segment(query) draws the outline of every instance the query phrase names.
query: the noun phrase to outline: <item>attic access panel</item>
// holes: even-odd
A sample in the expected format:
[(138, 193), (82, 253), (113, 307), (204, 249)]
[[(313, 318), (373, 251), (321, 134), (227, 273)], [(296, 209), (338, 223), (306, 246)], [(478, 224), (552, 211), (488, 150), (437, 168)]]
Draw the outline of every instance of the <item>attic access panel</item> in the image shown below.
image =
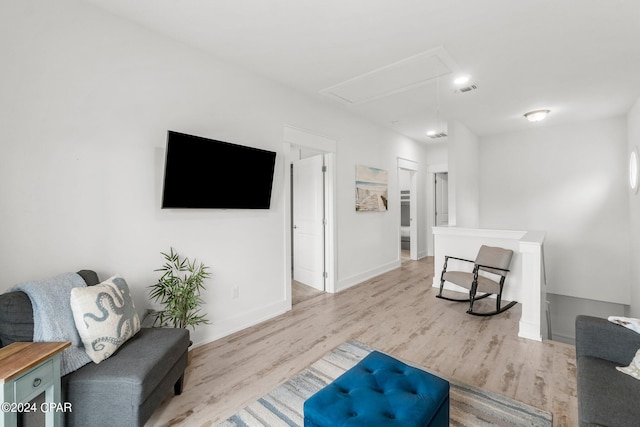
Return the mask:
[(457, 72), (458, 68), (454, 61), (443, 47), (438, 47), (379, 68), (320, 91), (324, 95), (349, 105), (355, 105), (360, 104), (418, 87), (429, 83), (440, 77)]

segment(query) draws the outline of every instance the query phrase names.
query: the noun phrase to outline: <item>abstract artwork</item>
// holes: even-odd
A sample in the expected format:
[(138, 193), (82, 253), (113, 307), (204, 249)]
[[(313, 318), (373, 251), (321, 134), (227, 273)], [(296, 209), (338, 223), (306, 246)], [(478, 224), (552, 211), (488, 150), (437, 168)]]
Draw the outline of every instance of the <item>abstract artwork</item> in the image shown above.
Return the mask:
[(388, 207), (388, 171), (366, 166), (356, 165), (356, 212), (374, 212), (387, 211)]

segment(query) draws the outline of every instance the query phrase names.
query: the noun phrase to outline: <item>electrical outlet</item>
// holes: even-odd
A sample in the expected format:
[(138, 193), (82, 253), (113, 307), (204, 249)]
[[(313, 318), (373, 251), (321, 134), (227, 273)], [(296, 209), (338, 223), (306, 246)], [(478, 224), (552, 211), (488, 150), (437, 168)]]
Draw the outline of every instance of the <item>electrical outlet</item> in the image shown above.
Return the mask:
[(238, 299), (240, 293), (239, 286), (234, 286), (232, 292), (232, 298), (234, 299)]

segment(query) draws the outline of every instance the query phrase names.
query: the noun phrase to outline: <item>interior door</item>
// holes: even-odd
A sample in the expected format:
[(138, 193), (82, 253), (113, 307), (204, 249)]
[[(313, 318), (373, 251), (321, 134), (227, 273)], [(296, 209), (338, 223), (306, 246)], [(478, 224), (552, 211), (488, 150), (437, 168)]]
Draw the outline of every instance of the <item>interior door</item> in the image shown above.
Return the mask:
[(293, 188), (293, 279), (307, 285), (320, 290), (324, 290), (324, 188), (323, 155), (315, 156), (293, 161), (293, 172), (292, 176)]
[(435, 226), (447, 226), (449, 222), (448, 213), (448, 173), (435, 173)]

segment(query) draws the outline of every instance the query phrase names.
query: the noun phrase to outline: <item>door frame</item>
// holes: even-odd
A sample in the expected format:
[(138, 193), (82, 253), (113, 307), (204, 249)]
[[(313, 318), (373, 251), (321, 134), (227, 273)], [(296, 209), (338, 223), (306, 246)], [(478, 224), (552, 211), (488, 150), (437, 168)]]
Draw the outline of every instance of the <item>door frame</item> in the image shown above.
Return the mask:
[[(438, 184), (442, 179), (438, 180), (438, 175), (447, 175), (448, 178), (448, 172), (435, 172), (434, 175), (434, 179), (433, 183), (434, 187), (434, 224), (436, 227), (440, 227), (443, 225), (438, 225), (438, 214), (439, 216), (438, 207), (438, 201), (439, 195), (438, 190), (439, 186)], [(447, 192), (446, 190), (447, 197), (448, 201), (449, 190), (448, 192), (448, 180), (447, 183)], [(448, 223), (448, 203), (447, 201), (447, 225)], [(445, 193), (442, 190), (441, 193)]]
[[(418, 229), (419, 225), (418, 218), (418, 211), (419, 197), (417, 181), (418, 183), (418, 172), (419, 166), (418, 162), (398, 157), (397, 159), (398, 173), (399, 175), (401, 170), (409, 172), (410, 176), (410, 257), (413, 261), (418, 259)], [(400, 223), (398, 223), (398, 259), (400, 259), (401, 253), (400, 235), (401, 231), (400, 227)], [(400, 192), (398, 189), (398, 200), (400, 200)]]
[[(327, 169), (326, 164), (326, 154), (312, 151), (313, 154), (290, 159), (291, 173), (291, 187), (292, 207), (291, 211), (292, 225), (292, 278), (304, 284), (324, 292), (326, 289), (326, 278), (324, 274), (327, 270), (324, 249), (326, 245), (325, 241), (326, 237), (325, 228), (327, 223), (325, 206), (326, 184), (325, 174)], [(315, 261), (320, 263), (317, 269), (310, 279), (313, 283), (309, 283), (302, 281), (300, 277), (296, 278), (296, 270), (298, 265), (295, 257), (301, 253), (296, 246), (296, 229), (299, 224), (296, 220), (296, 206), (300, 206), (296, 201), (296, 195), (302, 194), (296, 186), (299, 181), (295, 179), (300, 170), (299, 163), (315, 159), (314, 163), (319, 161), (319, 165), (313, 164), (304, 168), (310, 168), (314, 174), (321, 174), (321, 182), (322, 188), (319, 194), (313, 191), (307, 192), (307, 188), (301, 188), (303, 194), (318, 194), (314, 199), (319, 199), (323, 202), (321, 208), (316, 211), (321, 217), (314, 226), (322, 225), (319, 234), (322, 248), (321, 253), (322, 258)], [(298, 146), (291, 149), (302, 154), (302, 149), (298, 150)], [(323, 275), (319, 278), (316, 274), (318, 273)], [(319, 279), (319, 283), (314, 283)], [(321, 288), (316, 287), (317, 284)]]
[(337, 142), (335, 139), (285, 124), (284, 129), (284, 149), (286, 170), (284, 183), (285, 205), (284, 213), (285, 251), (285, 298), (291, 310), (292, 298), (292, 220), (291, 216), (292, 210), (291, 179), (289, 169), (293, 156), (293, 148), (297, 147), (311, 149), (324, 154), (327, 170), (324, 175), (325, 183), (324, 205), (326, 222), (324, 232), (325, 286), (325, 292), (335, 293), (336, 275), (336, 253), (335, 246), (337, 241), (336, 230), (336, 214), (335, 210), (336, 178), (335, 162)]
[[(428, 230), (427, 235), (427, 250), (428, 256), (434, 256), (434, 245), (433, 228), (435, 225), (435, 174), (438, 173), (449, 172), (448, 164), (438, 164), (436, 165), (429, 165), (427, 168), (427, 183), (428, 181), (427, 190), (427, 216), (428, 214), (427, 223)], [(451, 219), (451, 209), (449, 209), (450, 220), (448, 224), (452, 224)], [(451, 198), (449, 198), (449, 207), (451, 207)]]

